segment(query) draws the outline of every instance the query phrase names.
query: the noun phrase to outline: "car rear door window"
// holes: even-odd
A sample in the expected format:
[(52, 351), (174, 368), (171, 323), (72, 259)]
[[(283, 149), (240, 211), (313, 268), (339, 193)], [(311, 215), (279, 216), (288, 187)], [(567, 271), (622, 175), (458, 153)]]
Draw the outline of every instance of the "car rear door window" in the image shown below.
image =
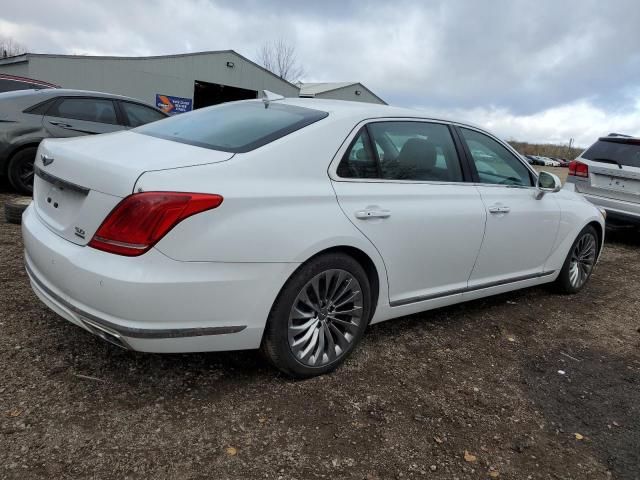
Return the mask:
[(156, 110), (146, 106), (130, 102), (123, 101), (121, 104), (128, 120), (128, 125), (132, 127), (136, 127), (162, 119), (167, 118), (167, 116)]
[(376, 146), (377, 152), (384, 151), (381, 156), (378, 152), (382, 178), (392, 180), (436, 181), (449, 182), (462, 182), (463, 178), (460, 163), (449, 128), (442, 124), (422, 122), (376, 122), (368, 126), (372, 138)]
[(40, 115), (45, 115), (47, 112), (58, 99), (54, 98), (49, 100), (36, 104), (28, 108), (23, 111), (25, 113)]
[(50, 116), (108, 124), (118, 124), (117, 118), (113, 101), (108, 99), (90, 98), (65, 98), (46, 113)]
[(371, 179), (380, 178), (377, 159), (371, 149), (370, 139), (366, 128), (362, 128), (355, 138), (345, 156), (340, 163), (337, 170), (337, 174), (343, 178), (367, 178)]
[(480, 183), (489, 184), (524, 186), (533, 186), (533, 178), (528, 168), (514, 155), (508, 149), (492, 138), (477, 131), (465, 128), (459, 128), (462, 136), (466, 143), (476, 169)]
[(387, 180), (432, 181), (443, 182), (463, 182), (463, 176), (459, 159), (449, 128), (445, 125), (436, 123), (408, 121), (371, 122), (358, 135), (338, 167), (337, 174), (344, 178), (375, 178)]

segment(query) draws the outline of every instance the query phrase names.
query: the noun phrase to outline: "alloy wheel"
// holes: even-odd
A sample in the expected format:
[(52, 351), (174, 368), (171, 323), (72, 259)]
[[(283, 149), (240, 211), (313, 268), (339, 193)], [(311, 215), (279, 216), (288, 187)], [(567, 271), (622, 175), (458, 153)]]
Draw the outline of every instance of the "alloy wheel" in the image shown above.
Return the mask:
[(597, 242), (595, 236), (591, 233), (585, 233), (574, 246), (571, 256), (569, 271), (569, 280), (572, 287), (577, 288), (582, 287), (589, 277), (595, 263)]
[(332, 269), (320, 273), (307, 282), (298, 294), (291, 309), (288, 324), (288, 339), (291, 350), (298, 361), (307, 366), (317, 367), (326, 365), (342, 357), (353, 342), (363, 322), (363, 298), (361, 286), (356, 278), (346, 270)]

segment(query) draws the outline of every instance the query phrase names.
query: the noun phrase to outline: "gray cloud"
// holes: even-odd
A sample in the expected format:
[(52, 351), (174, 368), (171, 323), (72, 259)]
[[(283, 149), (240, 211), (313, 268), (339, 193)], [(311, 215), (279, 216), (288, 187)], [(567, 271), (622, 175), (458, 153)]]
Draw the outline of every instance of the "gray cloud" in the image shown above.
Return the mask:
[(63, 0), (54, 4), (45, 1), (13, 2), (0, 13), (0, 35), (10, 36), (37, 52), (140, 55), (232, 48), (252, 59), (263, 41), (283, 37), (297, 45), (299, 57), (307, 71), (306, 80), (360, 80), (391, 103), (448, 112), (506, 112), (512, 118), (543, 118), (545, 112), (587, 104), (602, 114), (600, 123), (608, 118), (634, 118), (640, 96), (640, 4), (635, 0), (596, 1), (502, 0), (487, 2), (448, 0), (425, 2), (401, 1), (337, 1), (307, 2), (235, 0), (175, 2), (171, 0), (113, 1)]

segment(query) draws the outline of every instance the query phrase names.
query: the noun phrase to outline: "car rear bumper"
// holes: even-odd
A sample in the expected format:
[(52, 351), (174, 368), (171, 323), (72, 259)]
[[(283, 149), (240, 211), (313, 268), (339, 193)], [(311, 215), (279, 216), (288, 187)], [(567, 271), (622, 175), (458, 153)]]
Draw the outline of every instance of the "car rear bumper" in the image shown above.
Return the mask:
[(615, 221), (635, 223), (640, 223), (640, 203), (629, 202), (593, 194), (583, 193), (583, 196), (592, 203), (603, 208), (607, 211), (607, 222), (615, 222)]
[(42, 223), (32, 206), (25, 211), (22, 222), (26, 267), (34, 293), (51, 309), (67, 320), (119, 346), (139, 351), (164, 353), (249, 349), (259, 347), (267, 317), (277, 292), (298, 264), (256, 263), (182, 262), (173, 260), (154, 249), (139, 257), (122, 257), (71, 243), (52, 232)]

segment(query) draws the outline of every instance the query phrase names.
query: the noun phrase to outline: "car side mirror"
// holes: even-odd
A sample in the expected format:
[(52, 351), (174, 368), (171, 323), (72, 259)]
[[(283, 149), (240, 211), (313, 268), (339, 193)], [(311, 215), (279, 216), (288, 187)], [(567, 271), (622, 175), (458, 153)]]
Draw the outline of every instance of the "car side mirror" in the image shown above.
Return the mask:
[(547, 193), (554, 193), (560, 191), (562, 188), (562, 182), (558, 176), (549, 172), (543, 171), (539, 173), (536, 185), (537, 192), (536, 199), (540, 199)]

